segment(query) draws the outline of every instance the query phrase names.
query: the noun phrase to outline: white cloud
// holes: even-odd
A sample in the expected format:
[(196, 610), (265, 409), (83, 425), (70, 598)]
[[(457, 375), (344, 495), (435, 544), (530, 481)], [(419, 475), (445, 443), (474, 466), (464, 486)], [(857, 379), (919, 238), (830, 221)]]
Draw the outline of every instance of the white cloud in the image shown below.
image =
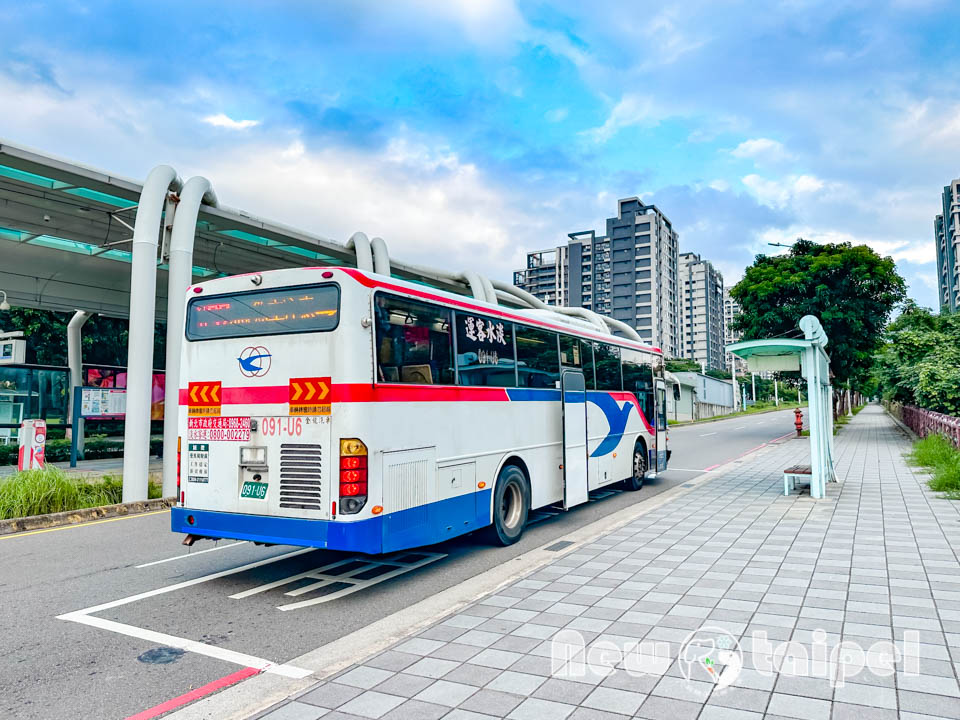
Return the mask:
[(561, 107), (550, 110), (546, 112), (544, 117), (548, 122), (555, 123), (560, 122), (567, 118), (570, 109), (566, 107)]
[(216, 127), (232, 130), (244, 130), (259, 125), (261, 121), (247, 119), (243, 120), (234, 120), (222, 112), (217, 114), (204, 117), (203, 122)]
[(784, 208), (800, 197), (817, 193), (825, 187), (825, 182), (816, 177), (808, 174), (790, 175), (777, 179), (766, 178), (756, 174), (749, 174), (741, 179), (742, 183), (759, 202), (770, 207), (779, 208)]
[(725, 180), (721, 179), (715, 179), (708, 183), (708, 187), (715, 190), (719, 192), (726, 192), (730, 190), (730, 183)]
[(735, 148), (729, 151), (730, 155), (743, 159), (752, 159), (756, 162), (764, 162), (775, 163), (791, 159), (792, 155), (787, 151), (783, 144), (775, 140), (762, 138), (749, 139), (742, 142)]
[(626, 93), (612, 109), (607, 119), (602, 126), (585, 131), (583, 134), (597, 142), (605, 142), (618, 133), (621, 129), (631, 126), (640, 125), (652, 127), (658, 125), (663, 116), (662, 111), (658, 109), (650, 94)]

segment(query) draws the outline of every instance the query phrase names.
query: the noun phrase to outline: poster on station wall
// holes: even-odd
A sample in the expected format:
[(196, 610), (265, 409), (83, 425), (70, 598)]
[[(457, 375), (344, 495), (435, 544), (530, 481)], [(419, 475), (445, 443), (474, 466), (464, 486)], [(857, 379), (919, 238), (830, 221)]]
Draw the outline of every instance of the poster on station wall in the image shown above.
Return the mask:
[[(126, 387), (127, 374), (125, 369), (119, 368), (97, 368), (89, 367), (85, 369), (84, 385), (89, 387), (122, 389)], [(151, 420), (164, 420), (165, 373), (154, 372), (152, 377)]]
[(125, 414), (126, 404), (126, 389), (82, 387), (81, 392), (81, 415), (85, 417), (121, 417)]

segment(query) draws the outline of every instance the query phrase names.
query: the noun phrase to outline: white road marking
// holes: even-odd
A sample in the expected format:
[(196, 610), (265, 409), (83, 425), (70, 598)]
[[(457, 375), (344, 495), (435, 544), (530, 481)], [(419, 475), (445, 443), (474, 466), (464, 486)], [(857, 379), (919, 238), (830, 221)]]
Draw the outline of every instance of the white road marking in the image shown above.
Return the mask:
[(710, 436), (715, 435), (717, 434), (716, 430), (715, 432), (708, 433), (700, 435), (700, 437), (706, 437)]
[(135, 566), (138, 569), (165, 563), (177, 560), (189, 558), (211, 552), (249, 543), (246, 541), (240, 541), (226, 545), (222, 545), (207, 549), (150, 562)]
[(669, 467), (666, 472), (683, 472), (700, 473), (709, 472), (702, 469), (689, 469)]
[[(389, 556), (376, 559), (364, 557), (351, 557), (305, 572), (255, 587), (230, 596), (231, 599), (242, 599), (305, 579), (312, 579), (317, 581), (287, 592), (284, 595), (295, 597), (327, 587), (334, 584), (345, 584), (349, 586), (317, 598), (278, 606), (284, 612), (331, 601), (356, 592), (445, 558), (447, 554), (404, 551)], [(394, 568), (369, 578), (357, 578), (357, 576), (382, 567)], [(354, 563), (358, 566), (344, 572), (336, 573), (331, 571)], [(411, 562), (404, 562), (402, 558), (413, 555), (419, 558)]]
[(741, 430), (745, 428), (747, 426), (741, 426), (734, 428), (734, 430)]
[(249, 667), (255, 667), (266, 672), (292, 678), (302, 678), (310, 675), (311, 671), (291, 665), (273, 663), (267, 660), (188, 639), (165, 634), (93, 616), (93, 614), (155, 596), (172, 592), (223, 577), (239, 573), (312, 551), (317, 548), (304, 548), (294, 551), (179, 583), (163, 587), (58, 616), (57, 619), (75, 622), (142, 639), (148, 640)]
[(228, 662), (291, 678), (304, 678), (311, 674), (311, 671), (291, 665), (277, 664), (264, 659), (223, 648), (191, 640), (80, 613), (69, 613), (58, 618), (72, 621), (167, 646), (174, 647)]

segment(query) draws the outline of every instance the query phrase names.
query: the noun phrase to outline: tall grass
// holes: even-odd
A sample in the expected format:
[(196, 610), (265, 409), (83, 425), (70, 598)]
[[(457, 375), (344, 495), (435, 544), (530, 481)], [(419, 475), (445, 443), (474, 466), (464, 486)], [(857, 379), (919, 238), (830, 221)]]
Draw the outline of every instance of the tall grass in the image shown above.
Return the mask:
[(921, 439), (915, 442), (909, 458), (914, 463), (931, 471), (931, 477), (928, 483), (932, 490), (945, 493), (950, 499), (960, 499), (960, 451), (953, 446), (952, 442), (942, 435), (934, 434)]
[[(122, 481), (119, 477), (109, 476), (93, 481), (71, 476), (53, 465), (43, 469), (20, 472), (0, 480), (0, 519), (16, 518), (120, 503), (122, 496)], [(150, 481), (148, 491), (149, 498), (157, 498), (161, 496), (160, 484)]]

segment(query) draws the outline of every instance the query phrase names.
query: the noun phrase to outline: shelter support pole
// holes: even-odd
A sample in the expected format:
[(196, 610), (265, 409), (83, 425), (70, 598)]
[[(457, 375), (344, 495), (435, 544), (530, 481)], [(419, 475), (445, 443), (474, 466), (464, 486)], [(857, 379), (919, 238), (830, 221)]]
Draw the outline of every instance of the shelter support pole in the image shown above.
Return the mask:
[(182, 184), (175, 170), (170, 166), (162, 165), (152, 169), (144, 184), (137, 210), (132, 248), (125, 427), (124, 436), (123, 484), (122, 502), (146, 500), (148, 495), (149, 449), (151, 410), (152, 378), (158, 242), (161, 216), (168, 191), (178, 191)]
[(166, 344), (162, 483), (164, 497), (174, 496), (177, 492), (177, 459), (180, 372), (181, 354), (184, 332), (186, 296), (192, 280), (192, 260), (197, 220), (201, 203), (216, 207), (218, 203), (210, 181), (203, 177), (197, 176), (187, 181), (182, 190), (173, 225), (169, 248)]
[(82, 418), (75, 418), (74, 407), (74, 389), (83, 385), (82, 368), (81, 328), (91, 316), (89, 312), (76, 310), (67, 327), (67, 349), (70, 384), (70, 389), (68, 397), (69, 405), (68, 422), (72, 423), (72, 429), (68, 430), (68, 437), (72, 437), (76, 433), (78, 450), (82, 456), (84, 435)]

